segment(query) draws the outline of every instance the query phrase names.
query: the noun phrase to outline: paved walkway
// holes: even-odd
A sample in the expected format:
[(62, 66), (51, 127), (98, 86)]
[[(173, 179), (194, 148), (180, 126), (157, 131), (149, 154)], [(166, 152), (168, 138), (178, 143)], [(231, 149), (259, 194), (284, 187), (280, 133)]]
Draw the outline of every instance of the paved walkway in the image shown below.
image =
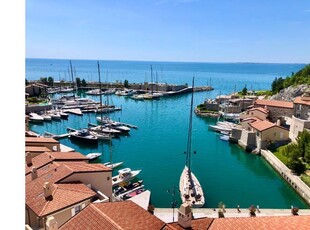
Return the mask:
[[(256, 211), (256, 217), (265, 216), (288, 216), (292, 215), (291, 213), (291, 209), (260, 209), (260, 213)], [(155, 208), (154, 213), (154, 215), (166, 223), (170, 223), (173, 222), (173, 209), (171, 208)], [(198, 209), (192, 209), (194, 218), (208, 217), (211, 218), (218, 218), (218, 209), (213, 210), (213, 209), (200, 208)], [(249, 217), (249, 210), (247, 209), (240, 208), (240, 212), (237, 211), (237, 209), (225, 209), (226, 211), (224, 214), (225, 218), (230, 217)], [(298, 213), (300, 215), (309, 215), (310, 217), (310, 209), (300, 209)], [(178, 217), (178, 208), (174, 209), (174, 221), (177, 221)]]

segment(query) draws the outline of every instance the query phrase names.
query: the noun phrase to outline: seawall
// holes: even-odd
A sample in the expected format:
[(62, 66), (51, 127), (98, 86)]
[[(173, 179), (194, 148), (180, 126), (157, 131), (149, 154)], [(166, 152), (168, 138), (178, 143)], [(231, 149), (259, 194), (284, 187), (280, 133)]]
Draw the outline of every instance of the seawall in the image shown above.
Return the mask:
[(310, 188), (297, 176), (292, 173), (290, 169), (286, 167), (286, 165), (281, 162), (274, 154), (269, 151), (265, 150), (261, 150), (261, 156), (263, 156), (272, 167), (290, 184), (301, 196), (310, 206)]

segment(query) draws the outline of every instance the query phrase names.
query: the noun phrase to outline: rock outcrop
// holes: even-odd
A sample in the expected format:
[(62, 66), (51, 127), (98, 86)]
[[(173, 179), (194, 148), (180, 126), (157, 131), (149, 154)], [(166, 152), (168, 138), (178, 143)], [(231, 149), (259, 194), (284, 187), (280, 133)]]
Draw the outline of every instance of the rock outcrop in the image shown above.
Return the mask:
[(283, 89), (277, 94), (274, 95), (269, 98), (271, 100), (276, 100), (289, 101), (293, 101), (295, 97), (301, 96), (303, 93), (310, 89), (310, 85), (304, 84), (296, 86), (291, 86), (287, 88)]

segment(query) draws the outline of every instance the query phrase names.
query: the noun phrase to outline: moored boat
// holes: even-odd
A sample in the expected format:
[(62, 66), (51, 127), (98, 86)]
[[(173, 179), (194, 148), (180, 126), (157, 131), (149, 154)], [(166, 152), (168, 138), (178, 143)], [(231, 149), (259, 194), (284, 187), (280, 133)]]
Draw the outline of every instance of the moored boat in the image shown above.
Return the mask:
[(132, 170), (129, 168), (125, 168), (118, 171), (118, 175), (113, 177), (112, 178), (112, 185), (113, 187), (132, 180), (134, 178), (142, 171), (140, 170)]
[(229, 136), (227, 135), (222, 135), (221, 134), (220, 139), (224, 141), (229, 141)]
[(222, 126), (216, 125), (209, 125), (209, 129), (210, 128), (215, 131), (219, 132), (224, 131), (225, 132), (229, 132), (230, 133), (232, 129), (232, 128)]
[(60, 115), (62, 119), (67, 119), (69, 115), (69, 114), (62, 111), (59, 111), (59, 115)]
[(116, 168), (117, 167), (118, 167), (124, 163), (125, 162), (119, 162), (115, 163), (110, 164), (112, 163), (110, 163), (106, 165), (108, 167), (112, 169)]
[(186, 203), (195, 208), (198, 208), (203, 206), (205, 202), (205, 199), (203, 191), (201, 186), (198, 180), (192, 171), (186, 166), (185, 166), (180, 177), (179, 187), (181, 196), (182, 203)]
[(52, 117), (46, 113), (43, 113), (41, 116), (43, 117), (44, 121), (51, 121), (52, 119)]
[(100, 140), (111, 141), (114, 136), (113, 134), (109, 133), (100, 132), (100, 130), (95, 131), (91, 131), (90, 129), (90, 134), (91, 134), (95, 136)]
[(76, 140), (84, 142), (90, 144), (97, 144), (98, 142), (98, 138), (95, 136), (91, 134), (90, 134), (89, 130), (85, 129), (81, 129), (81, 130), (74, 131), (72, 132), (71, 130), (69, 137)]
[(121, 195), (131, 190), (138, 188), (140, 186), (142, 186), (143, 180), (139, 180), (139, 181), (132, 183), (133, 182), (128, 182), (126, 185), (122, 186), (118, 186), (114, 189), (113, 190), (113, 195), (116, 197)]
[(94, 152), (92, 153), (88, 153), (86, 156), (89, 160), (90, 161), (97, 159), (102, 155), (102, 153)]
[[(199, 181), (192, 171), (191, 168), (191, 151), (192, 145), (191, 147), (192, 139), (192, 126), (193, 104), (193, 92), (192, 90), (191, 102), (190, 113), (189, 126), (187, 144), (186, 159), (186, 163), (180, 177), (179, 184), (179, 189), (182, 202), (182, 203), (186, 203), (190, 206), (195, 208), (202, 207), (205, 203), (205, 199), (203, 191)], [(192, 87), (194, 88), (194, 79), (193, 77)]]
[(140, 194), (145, 191), (144, 185), (140, 186), (140, 187), (133, 190), (121, 196), (122, 201), (123, 200), (126, 200), (131, 198), (139, 194)]
[(44, 120), (44, 118), (36, 113), (29, 113), (30, 118), (28, 119), (32, 122), (39, 123), (42, 123)]

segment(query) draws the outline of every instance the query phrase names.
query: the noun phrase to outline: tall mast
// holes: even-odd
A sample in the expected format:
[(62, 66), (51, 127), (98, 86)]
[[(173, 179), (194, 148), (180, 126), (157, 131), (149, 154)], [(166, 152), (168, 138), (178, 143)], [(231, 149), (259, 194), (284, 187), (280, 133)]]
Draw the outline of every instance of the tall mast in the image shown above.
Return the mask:
[(151, 92), (153, 95), (153, 77), (152, 68), (152, 64), (151, 66), (151, 87), (152, 87)]
[(74, 87), (74, 80), (73, 73), (71, 59), (70, 62), (70, 66), (71, 72), (72, 84), (73, 89)]
[(101, 123), (101, 129), (102, 127), (102, 118), (103, 120), (102, 111), (102, 100), (101, 87), (101, 83), (100, 72), (99, 61), (97, 61), (98, 70), (99, 82), (99, 87), (100, 101), (100, 111), (101, 109), (100, 113), (101, 119), (100, 125)]
[(194, 86), (194, 78), (193, 76), (192, 85), (192, 92), (191, 99), (190, 116), (189, 122), (188, 137), (187, 145), (186, 160), (186, 164), (189, 170), (190, 173), (191, 169), (191, 151), (192, 133), (192, 120), (193, 108), (193, 104)]

